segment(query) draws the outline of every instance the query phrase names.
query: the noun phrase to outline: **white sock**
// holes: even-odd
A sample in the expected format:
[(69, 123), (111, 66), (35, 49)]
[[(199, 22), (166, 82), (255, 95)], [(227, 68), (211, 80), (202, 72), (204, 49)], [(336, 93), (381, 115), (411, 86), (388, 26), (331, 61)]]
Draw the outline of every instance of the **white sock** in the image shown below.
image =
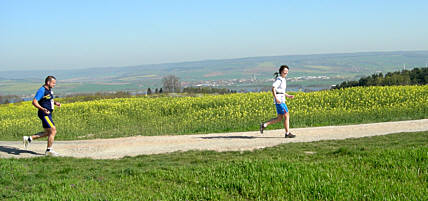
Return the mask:
[(263, 125), (263, 127), (267, 127), (268, 126), (265, 122)]
[(288, 133), (290, 132), (286, 132), (286, 135), (290, 134)]

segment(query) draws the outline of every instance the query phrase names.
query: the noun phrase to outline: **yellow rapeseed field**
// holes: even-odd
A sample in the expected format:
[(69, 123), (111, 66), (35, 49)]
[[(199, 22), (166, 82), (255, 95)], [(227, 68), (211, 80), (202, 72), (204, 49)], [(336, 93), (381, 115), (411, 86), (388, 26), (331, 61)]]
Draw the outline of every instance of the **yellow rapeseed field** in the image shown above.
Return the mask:
[[(208, 95), (201, 97), (159, 97), (155, 98), (145, 97), (107, 99), (65, 104), (54, 111), (53, 118), (58, 130), (57, 139), (73, 139), (106, 138), (139, 135), (163, 135), (239, 131), (257, 130), (260, 122), (265, 121), (276, 116), (276, 113), (271, 93), (267, 92), (254, 93), (219, 95)], [(428, 85), (420, 86), (357, 87), (338, 90), (331, 90), (306, 93), (300, 92), (295, 94), (295, 98), (286, 100), (290, 110), (291, 120), (290, 118), (291, 127), (301, 127), (360, 123), (412, 119), (428, 118)], [(37, 114), (37, 110), (28, 102), (0, 105), (0, 140), (16, 140), (25, 135), (29, 135), (42, 130), (41, 124)], [(270, 128), (282, 128), (281, 123)]]

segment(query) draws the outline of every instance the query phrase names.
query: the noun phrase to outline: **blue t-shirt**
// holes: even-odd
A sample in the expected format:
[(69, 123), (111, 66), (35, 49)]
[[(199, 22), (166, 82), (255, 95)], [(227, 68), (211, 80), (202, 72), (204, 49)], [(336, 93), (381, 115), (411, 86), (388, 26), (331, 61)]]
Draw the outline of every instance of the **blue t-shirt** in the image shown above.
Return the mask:
[(35, 98), (38, 102), (40, 106), (49, 110), (49, 111), (53, 111), (54, 107), (54, 98), (53, 93), (51, 90), (47, 89), (43, 86), (36, 92)]

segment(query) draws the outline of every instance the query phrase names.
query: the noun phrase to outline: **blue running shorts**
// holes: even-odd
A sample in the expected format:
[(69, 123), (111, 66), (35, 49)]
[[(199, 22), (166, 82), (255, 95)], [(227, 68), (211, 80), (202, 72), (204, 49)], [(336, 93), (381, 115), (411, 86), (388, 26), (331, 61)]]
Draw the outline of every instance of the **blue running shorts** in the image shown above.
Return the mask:
[(284, 103), (280, 103), (282, 104), (275, 104), (277, 112), (277, 114), (285, 115), (283, 114), (288, 113), (288, 108), (286, 104)]

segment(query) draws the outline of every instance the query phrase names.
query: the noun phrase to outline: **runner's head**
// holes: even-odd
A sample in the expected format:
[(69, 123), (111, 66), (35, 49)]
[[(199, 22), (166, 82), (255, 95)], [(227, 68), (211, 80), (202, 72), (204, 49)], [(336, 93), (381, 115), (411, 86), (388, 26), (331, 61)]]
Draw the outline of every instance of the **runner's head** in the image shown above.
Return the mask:
[(287, 76), (289, 68), (287, 65), (281, 65), (278, 72), (274, 73), (274, 75), (277, 79), (278, 76), (280, 76), (284, 78)]
[(49, 89), (51, 89), (55, 87), (56, 83), (56, 78), (53, 76), (47, 76), (45, 80), (45, 85), (49, 87)]

